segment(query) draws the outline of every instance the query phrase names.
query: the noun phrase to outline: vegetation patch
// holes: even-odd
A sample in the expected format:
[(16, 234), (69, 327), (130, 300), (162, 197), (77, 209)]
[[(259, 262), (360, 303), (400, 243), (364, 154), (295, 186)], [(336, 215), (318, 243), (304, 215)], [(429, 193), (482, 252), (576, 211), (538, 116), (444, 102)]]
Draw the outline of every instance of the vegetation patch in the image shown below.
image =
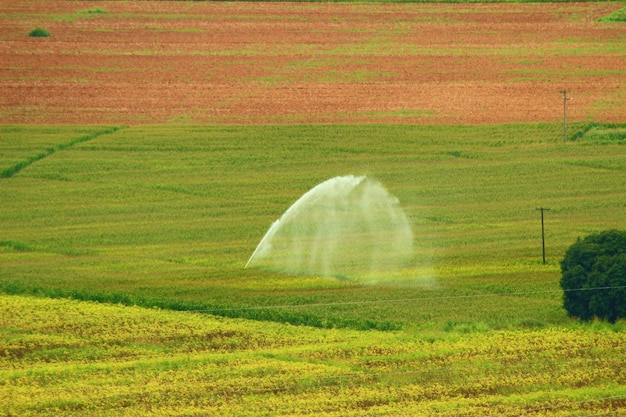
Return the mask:
[(114, 127), (102, 130), (98, 132), (81, 137), (66, 143), (63, 143), (49, 148), (42, 152), (36, 154), (5, 169), (0, 172), (0, 178), (9, 178), (13, 176), (23, 169), (35, 162), (36, 162), (58, 151), (64, 150), (73, 146), (79, 143), (85, 142), (96, 138), (101, 135), (114, 133), (116, 131), (120, 129), (120, 127)]
[(599, 19), (600, 22), (626, 22), (626, 7), (618, 10), (610, 14)]
[(593, 122), (582, 126), (582, 128), (575, 131), (570, 140), (580, 140), (598, 143), (626, 143), (626, 124), (602, 123)]
[(28, 245), (21, 242), (17, 242), (13, 241), (3, 240), (4, 241), (0, 241), (0, 247), (3, 247), (12, 250), (20, 252), (26, 252), (35, 251), (36, 249)]
[(108, 14), (109, 12), (101, 8), (97, 7), (92, 7), (92, 8), (76, 12), (79, 14)]
[(38, 27), (34, 29), (29, 33), (30, 38), (31, 37), (50, 37), (51, 35), (51, 33), (46, 29), (39, 27)]

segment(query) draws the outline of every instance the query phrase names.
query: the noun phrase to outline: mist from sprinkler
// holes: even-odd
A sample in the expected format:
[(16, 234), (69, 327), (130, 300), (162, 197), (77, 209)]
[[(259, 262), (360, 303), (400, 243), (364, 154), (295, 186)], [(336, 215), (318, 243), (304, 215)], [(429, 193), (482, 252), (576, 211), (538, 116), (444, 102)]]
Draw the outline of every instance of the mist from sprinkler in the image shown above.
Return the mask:
[(314, 187), (303, 195), (272, 224), (249, 259), (245, 267), (255, 267), (284, 273), (331, 277), (356, 278), (371, 277), (399, 270), (410, 264), (414, 256), (414, 235), (410, 224), (397, 199), (393, 196), (377, 181), (368, 177), (348, 175), (332, 178)]

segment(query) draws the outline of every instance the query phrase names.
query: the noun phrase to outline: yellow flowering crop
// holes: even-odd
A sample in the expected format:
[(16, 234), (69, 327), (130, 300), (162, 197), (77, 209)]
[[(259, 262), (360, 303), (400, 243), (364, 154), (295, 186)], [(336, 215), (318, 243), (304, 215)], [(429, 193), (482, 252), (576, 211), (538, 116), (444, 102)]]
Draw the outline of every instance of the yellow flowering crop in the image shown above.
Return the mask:
[(567, 416), (626, 413), (626, 334), (608, 329), (571, 329), (561, 328), (527, 331), (498, 331), (468, 334), (441, 334), (427, 339), (404, 332), (388, 332), (316, 329), (281, 324), (219, 318), (207, 315), (55, 299), (47, 299), (2, 295), (0, 299), (0, 411), (4, 415), (105, 416), (109, 415), (146, 416), (199, 415), (228, 416), (288, 415), (345, 416), (406, 416), (425, 415), (448, 416), (516, 415)]

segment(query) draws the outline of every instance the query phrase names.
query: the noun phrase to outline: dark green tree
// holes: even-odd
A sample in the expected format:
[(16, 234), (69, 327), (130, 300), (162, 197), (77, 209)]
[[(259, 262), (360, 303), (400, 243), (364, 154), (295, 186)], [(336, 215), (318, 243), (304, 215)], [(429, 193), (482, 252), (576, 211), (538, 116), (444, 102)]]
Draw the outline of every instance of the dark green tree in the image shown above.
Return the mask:
[(626, 318), (626, 231), (609, 230), (596, 234), (590, 235), (570, 246), (561, 262), (562, 275), (560, 283), (564, 291), (564, 307), (570, 316), (579, 318), (583, 320), (590, 320), (596, 317), (613, 322), (620, 318)]

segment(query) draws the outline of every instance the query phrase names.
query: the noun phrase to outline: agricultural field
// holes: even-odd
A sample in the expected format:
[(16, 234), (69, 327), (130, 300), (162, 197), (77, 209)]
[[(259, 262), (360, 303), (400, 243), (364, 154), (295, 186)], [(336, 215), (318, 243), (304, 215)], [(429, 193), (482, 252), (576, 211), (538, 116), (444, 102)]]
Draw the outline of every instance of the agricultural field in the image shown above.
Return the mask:
[(4, 416), (39, 415), (170, 415), (261, 416), (294, 415), (352, 416), (364, 415), (511, 416), (617, 416), (626, 413), (624, 357), (626, 353), (625, 330), (598, 325), (594, 329), (561, 328), (480, 333), (468, 337), (453, 332), (435, 337), (399, 332), (332, 330), (212, 317), (196, 314), (83, 302), (0, 295), (3, 347), (0, 356), (0, 391)]
[[(527, 322), (560, 324), (568, 322), (560, 306), (559, 261), (566, 248), (578, 238), (592, 232), (624, 225), (624, 142), (609, 135), (624, 129), (572, 125), (573, 134), (588, 131), (580, 139), (563, 145), (560, 124), (474, 126), (383, 126), (379, 125), (243, 126), (139, 126), (123, 128), (95, 127), (3, 126), (5, 154), (16, 152), (14, 162), (7, 162), (2, 183), (3, 276), (0, 286), (11, 292), (61, 296), (188, 310), (204, 310), (216, 314), (274, 320), (325, 327), (388, 328), (442, 328), (449, 321), (463, 321), (463, 311), (473, 310), (470, 322), (495, 328)], [(415, 262), (395, 276), (380, 275), (378, 287), (362, 281), (281, 275), (243, 267), (268, 227), (307, 190), (330, 177), (351, 173), (369, 175), (379, 180), (400, 202), (415, 230)], [(26, 147), (31, 146), (30, 155), (41, 155), (63, 131), (71, 145), (55, 151), (15, 172), (10, 168), (28, 160)], [(547, 263), (542, 265), (540, 206), (552, 209), (546, 213)]]
[[(624, 7), (616, 2), (513, 4), (363, 4), (235, 2), (85, 1), (7, 0), (0, 7), (0, 123), (45, 123), (126, 124), (177, 123), (209, 124), (370, 123), (459, 124), (554, 122), (562, 113), (560, 89), (571, 91), (570, 116), (575, 120), (622, 122), (626, 97), (624, 78), (624, 23), (599, 21)], [(49, 37), (28, 37), (37, 26), (50, 33)]]
[[(581, 323), (568, 317), (562, 306), (559, 262), (569, 245), (587, 234), (626, 226), (626, 115), (624, 25), (603, 18), (622, 8), (620, 3), (517, 4), (386, 4), (32, 1), (0, 4), (0, 376), (0, 414), (10, 416), (194, 415), (253, 416), (300, 415), (367, 416), (618, 416), (626, 414), (626, 332), (624, 321)], [(399, 271), (380, 271), (376, 277), (310, 276), (243, 267), (272, 223), (308, 190), (332, 177), (363, 174), (380, 182), (405, 211), (414, 235), (414, 258)], [(562, 88), (569, 90), (567, 142), (564, 138)], [(542, 259), (541, 207), (545, 208), (546, 263)], [(35, 27), (46, 28), (50, 37), (28, 37)]]
[[(3, 343), (2, 390), (12, 399), (5, 412), (43, 414), (52, 407), (61, 414), (146, 414), (284, 415), (355, 414), (517, 415), (528, 412), (542, 415), (620, 415), (625, 405), (623, 323), (581, 325), (568, 318), (561, 306), (559, 259), (576, 237), (625, 224), (624, 195), (626, 160), (622, 136), (625, 125), (572, 125), (576, 140), (563, 145), (559, 123), (485, 126), (326, 125), (284, 126), (142, 126), (128, 127), (4, 126), (0, 257)], [(243, 266), (270, 224), (309, 188), (331, 176), (352, 172), (368, 174), (380, 180), (399, 200), (415, 230), (416, 261), (393, 277), (381, 273), (380, 282), (286, 275)], [(546, 207), (547, 264), (541, 261), (541, 232), (538, 206)], [(28, 164), (28, 155), (46, 155)], [(115, 303), (107, 308), (92, 301)]]

